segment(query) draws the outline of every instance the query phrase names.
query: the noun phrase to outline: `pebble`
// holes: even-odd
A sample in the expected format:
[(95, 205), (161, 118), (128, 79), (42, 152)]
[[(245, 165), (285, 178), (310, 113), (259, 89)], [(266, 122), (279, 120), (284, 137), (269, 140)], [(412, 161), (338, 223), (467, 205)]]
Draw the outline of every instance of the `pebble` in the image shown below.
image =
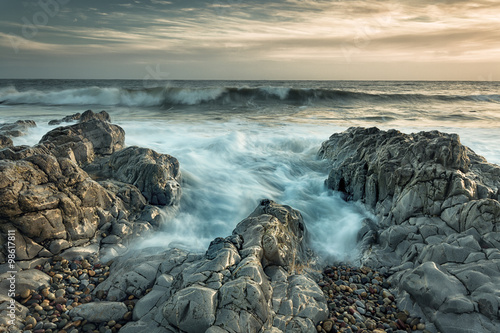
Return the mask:
[(35, 290), (23, 290), (15, 299), (28, 308), (28, 312), (23, 322), (23, 332), (40, 333), (67, 333), (90, 332), (116, 333), (124, 325), (133, 318), (132, 313), (135, 302), (144, 295), (129, 296), (126, 301), (129, 309), (122, 320), (105, 323), (96, 323), (88, 322), (82, 318), (70, 318), (67, 311), (84, 303), (106, 300), (106, 292), (98, 292), (96, 296), (91, 294), (100, 282), (105, 281), (109, 274), (109, 266), (97, 262), (95, 256), (87, 260), (75, 260), (71, 261), (55, 256), (44, 264), (35, 268), (45, 272), (52, 277), (51, 285)]
[(326, 267), (323, 272), (322, 280), (318, 282), (328, 302), (329, 318), (323, 322), (317, 323), (316, 330), (322, 333), (336, 332), (353, 333), (365, 333), (370, 332), (383, 333), (407, 332), (418, 330), (423, 331), (426, 325), (417, 317), (413, 317), (406, 311), (398, 311), (396, 300), (389, 290), (390, 284), (386, 279), (388, 275), (387, 269), (382, 272), (378, 272), (367, 267), (352, 267), (341, 262), (334, 266)]

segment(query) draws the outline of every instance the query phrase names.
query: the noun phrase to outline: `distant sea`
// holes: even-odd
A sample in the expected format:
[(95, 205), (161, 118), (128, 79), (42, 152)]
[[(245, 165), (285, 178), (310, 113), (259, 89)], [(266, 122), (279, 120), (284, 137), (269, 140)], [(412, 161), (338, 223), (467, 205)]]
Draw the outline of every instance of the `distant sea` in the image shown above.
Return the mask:
[(323, 187), (328, 174), (328, 163), (315, 157), (320, 146), (332, 134), (352, 126), (377, 127), (384, 129), (394, 128), (406, 133), (425, 130), (436, 130), (459, 134), (463, 143), (493, 163), (500, 164), (500, 82), (354, 81), (160, 81), (128, 80), (0, 80), (0, 123), (24, 119), (34, 119), (38, 126), (26, 136), (15, 139), (15, 144), (35, 144), (46, 132), (56, 126), (48, 126), (48, 121), (90, 109), (94, 111), (107, 110), (114, 122), (126, 130), (126, 144), (148, 147), (177, 157), (181, 163), (184, 193), (179, 210), (175, 216), (169, 216), (166, 229), (136, 246), (178, 246), (202, 251), (213, 238), (228, 236), (236, 224), (251, 212), (262, 198), (268, 198), (301, 210), (317, 252), (341, 259), (350, 259), (356, 256), (355, 238), (362, 220), (370, 215), (360, 204), (343, 202), (338, 194)]

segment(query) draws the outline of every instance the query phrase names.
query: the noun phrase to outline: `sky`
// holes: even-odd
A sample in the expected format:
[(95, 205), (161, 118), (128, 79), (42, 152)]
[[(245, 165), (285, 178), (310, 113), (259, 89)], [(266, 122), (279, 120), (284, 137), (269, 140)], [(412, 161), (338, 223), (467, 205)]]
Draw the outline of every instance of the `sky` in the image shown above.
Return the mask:
[(276, 1), (226, 0), (138, 0), (134, 1), (100, 0), (0, 0), (0, 78), (165, 79), (176, 79), (377, 80), (473, 80), (500, 81), (500, 2), (496, 0), (467, 1), (463, 0), (406, 1), (382, 0), (280, 0)]

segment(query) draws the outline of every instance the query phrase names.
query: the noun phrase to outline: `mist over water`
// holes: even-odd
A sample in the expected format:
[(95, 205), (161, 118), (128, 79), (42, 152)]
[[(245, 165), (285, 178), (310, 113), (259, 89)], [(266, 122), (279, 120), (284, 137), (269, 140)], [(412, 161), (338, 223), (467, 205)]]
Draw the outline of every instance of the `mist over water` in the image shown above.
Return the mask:
[(338, 194), (326, 189), (324, 183), (328, 170), (328, 162), (316, 157), (321, 142), (331, 134), (332, 128), (303, 125), (266, 126), (257, 122), (209, 122), (194, 125), (158, 124), (151, 126), (146, 123), (121, 123), (127, 134), (126, 144), (131, 145), (143, 145), (147, 143), (158, 151), (176, 156), (181, 163), (183, 175), (183, 194), (178, 215), (168, 221), (164, 230), (141, 246), (158, 246), (169, 244), (203, 251), (215, 237), (230, 235), (235, 226), (256, 208), (261, 199), (267, 198), (293, 207), (302, 213), (316, 251), (327, 255), (354, 258), (356, 251), (356, 235), (362, 220), (369, 215), (357, 204), (344, 202)]
[(382, 129), (397, 129), (405, 133), (432, 130), (459, 134), (462, 142), (492, 163), (500, 164), (500, 104), (499, 99), (500, 83), (442, 82), (353, 82), (289, 81), (221, 82), (187, 81), (160, 83), (158, 87), (143, 87), (142, 81), (52, 81), (40, 83), (36, 81), (8, 82), (0, 82), (0, 115), (0, 123), (24, 119), (36, 120), (38, 127), (30, 129), (28, 135), (14, 139), (15, 144), (34, 145), (46, 132), (55, 127), (47, 125), (47, 121), (90, 109), (97, 112), (104, 109), (110, 113), (113, 122), (126, 130), (126, 144), (147, 147), (176, 157), (180, 162), (183, 178), (183, 194), (178, 211), (166, 217), (164, 229), (156, 232), (153, 237), (133, 246), (180, 247), (204, 252), (212, 239), (230, 235), (236, 224), (248, 216), (265, 197), (299, 210), (303, 215), (314, 249), (325, 257), (333, 256), (340, 260), (353, 260), (357, 256), (356, 235), (364, 218), (373, 218), (360, 203), (344, 202), (338, 194), (325, 188), (324, 183), (329, 171), (328, 161), (318, 159), (316, 155), (321, 145), (332, 133), (342, 131), (351, 126), (378, 127)]

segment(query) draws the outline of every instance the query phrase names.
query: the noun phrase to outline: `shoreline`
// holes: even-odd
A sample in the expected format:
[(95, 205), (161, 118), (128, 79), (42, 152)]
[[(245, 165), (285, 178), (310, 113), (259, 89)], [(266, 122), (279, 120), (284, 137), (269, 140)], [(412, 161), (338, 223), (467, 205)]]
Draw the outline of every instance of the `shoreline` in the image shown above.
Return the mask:
[[(459, 183), (451, 177), (453, 186), (471, 187), (472, 181), (478, 184), (468, 200), (481, 203), (495, 214), (498, 203), (495, 181), (488, 178), (500, 168), (490, 164), (459, 143), (455, 137), (437, 132), (424, 132), (407, 136), (396, 131), (385, 132), (374, 129), (350, 129), (343, 133), (335, 134), (323, 144), (319, 154), (334, 161), (327, 186), (345, 193), (347, 198), (361, 201), (373, 208), (381, 220), (378, 227), (367, 223), (359, 235), (365, 262), (373, 268), (338, 265), (322, 268), (323, 276), (308, 266), (308, 246), (301, 236), (306, 230), (300, 212), (264, 199), (254, 213), (238, 224), (232, 236), (214, 239), (204, 256), (173, 249), (152, 255), (146, 248), (138, 258), (122, 258), (129, 240), (157, 229), (162, 222), (156, 206), (177, 206), (180, 195), (180, 175), (174, 157), (135, 147), (124, 148), (124, 131), (109, 122), (109, 115), (88, 113), (89, 118), (76, 124), (58, 128), (47, 134), (36, 147), (17, 148), (4, 139), (2, 173), (13, 165), (44, 170), (45, 177), (60, 188), (50, 187), (51, 193), (66, 193), (48, 195), (38, 187), (33, 189), (37, 203), (26, 203), (21, 206), (4, 206), (2, 213), (17, 218), (19, 211), (35, 205), (42, 212), (58, 210), (63, 200), (54, 205), (53, 196), (66, 197), (70, 191), (81, 198), (68, 197), (93, 221), (84, 228), (95, 228), (84, 242), (73, 230), (68, 230), (74, 239), (57, 238), (41, 246), (20, 233), (27, 250), (25, 256), (37, 248), (39, 258), (33, 262), (32, 268), (49, 271), (49, 289), (27, 288), (16, 299), (30, 306), (30, 317), (23, 323), (38, 333), (49, 333), (82, 326), (78, 331), (117, 331), (132, 332), (140, 328), (169, 327), (189, 332), (203, 328), (216, 333), (230, 324), (220, 318), (239, 316), (239, 325), (268, 327), (274, 333), (292, 324), (304, 331), (312, 328), (319, 332), (364, 332), (393, 332), (411, 330), (447, 333), (448, 311), (479, 317), (482, 325), (498, 325), (496, 315), (482, 305), (494, 301), (484, 298), (468, 298), (461, 290), (469, 281), (460, 281), (447, 271), (494, 263), (500, 259), (496, 238), (498, 232), (494, 216), (491, 230), (481, 221), (472, 220), (453, 228), (442, 225), (456, 223), (444, 214), (442, 223), (427, 219), (426, 205), (416, 206), (415, 199), (404, 203), (404, 209), (399, 208), (397, 195), (411, 192), (412, 177), (423, 177), (420, 168), (442, 168), (456, 177), (466, 174), (467, 182)], [(61, 282), (82, 286), (78, 281), (94, 281), (89, 273), (99, 276), (101, 268), (80, 259), (72, 262), (59, 256), (66, 249), (90, 242), (96, 243), (101, 255), (118, 260), (107, 271), (111, 277), (77, 291)], [(421, 292), (418, 279), (409, 281), (415, 275), (438, 274), (452, 285), (443, 292), (454, 293), (455, 303), (435, 303), (437, 281), (428, 281), (421, 299), (414, 293)], [(384, 175), (374, 183), (369, 171), (384, 170), (375, 165), (357, 166), (372, 161), (397, 168), (390, 173), (405, 177), (405, 181), (381, 185)], [(410, 160), (411, 172), (398, 169), (398, 163), (387, 164), (386, 157), (405, 161), (405, 150), (391, 148), (401, 144), (409, 144), (409, 151), (416, 152)], [(235, 286), (256, 291), (259, 296), (251, 300), (241, 295), (229, 305), (225, 296)], [(201, 298), (189, 299), (204, 309), (202, 318), (191, 318), (191, 310), (185, 310), (185, 299), (190, 292), (199, 293)], [(119, 307), (121, 316), (91, 321), (102, 306)], [(451, 257), (439, 257), (438, 246), (447, 242), (454, 246)], [(141, 169), (159, 176), (168, 171), (168, 176), (146, 184)], [(342, 155), (344, 151), (360, 152), (360, 149), (341, 150), (345, 146), (365, 148), (364, 158)], [(428, 312), (435, 308), (448, 310), (433, 323), (429, 323)], [(476, 254), (450, 266), (446, 260), (455, 259), (470, 248)], [(47, 256), (58, 259), (51, 265), (34, 267)], [(45, 327), (36, 315), (44, 312), (52, 316)], [(166, 322), (148, 322), (153, 312), (164, 316)], [(304, 297), (305, 310), (295, 305), (294, 297)], [(33, 124), (26, 122), (15, 124), (20, 132)], [(187, 318), (172, 316), (172, 311), (187, 311)], [(63, 220), (70, 224), (72, 214), (63, 212)], [(133, 261), (151, 261), (146, 265), (130, 266)], [(98, 128), (105, 136), (91, 134), (90, 128)], [(91, 305), (69, 309), (77, 302)], [(387, 202), (380, 193), (392, 193)], [(474, 218), (485, 218), (479, 209)], [(402, 190), (390, 190), (393, 185), (402, 186)], [(66, 179), (71, 174), (78, 186)], [(446, 192), (451, 197), (464, 192)], [(358, 175), (359, 170), (368, 170), (368, 174)], [(257, 221), (260, 229), (250, 228)], [(253, 304), (250, 312), (245, 302)], [(469, 305), (479, 304), (478, 311)], [(9, 177), (20, 177), (15, 173), (9, 173)], [(458, 204), (468, 205), (461, 198)], [(278, 227), (278, 220), (287, 228)], [(146, 280), (134, 283), (133, 278)], [(396, 306), (401, 301), (402, 310)], [(352, 136), (357, 131), (364, 133)]]

